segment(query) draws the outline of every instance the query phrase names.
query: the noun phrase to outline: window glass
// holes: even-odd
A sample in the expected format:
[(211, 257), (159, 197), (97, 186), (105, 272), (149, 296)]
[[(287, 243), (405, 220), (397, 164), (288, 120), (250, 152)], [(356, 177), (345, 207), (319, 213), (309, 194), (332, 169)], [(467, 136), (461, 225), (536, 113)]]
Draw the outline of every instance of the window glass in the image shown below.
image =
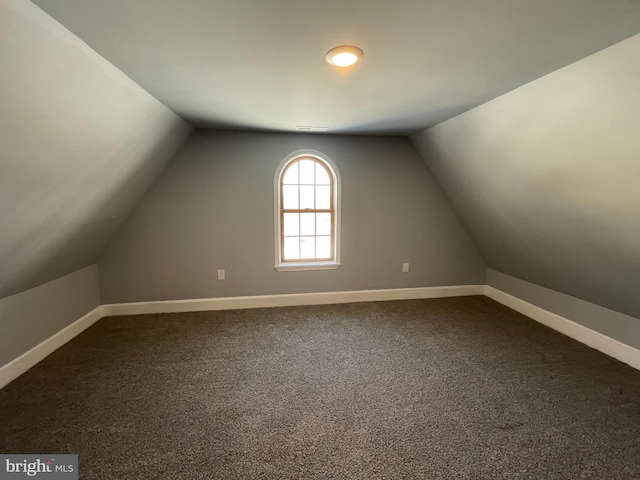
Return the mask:
[(282, 183), (285, 184), (298, 184), (298, 163), (295, 163), (289, 167), (284, 174)]
[(284, 236), (300, 236), (299, 213), (284, 213), (283, 218), (284, 223), (283, 226), (283, 232)]
[(284, 260), (295, 260), (300, 258), (299, 237), (284, 237)]
[(335, 207), (337, 200), (336, 177), (333, 169), (321, 159), (309, 155), (301, 155), (288, 162), (282, 169), (277, 186), (277, 204), (279, 220), (278, 243), (279, 265), (309, 265), (315, 262), (335, 262), (333, 268), (337, 268), (337, 245), (336, 232), (338, 231)]
[(331, 183), (330, 179), (329, 174), (324, 166), (323, 166), (316, 162), (315, 167), (315, 185), (330, 185)]
[(316, 213), (316, 235), (331, 235), (331, 213)]
[(290, 209), (297, 210), (299, 205), (298, 200), (299, 196), (298, 192), (300, 188), (296, 185), (284, 185), (282, 188), (283, 196), (283, 208), (288, 210)]
[(300, 160), (299, 165), (300, 174), (299, 181), (301, 185), (315, 185), (315, 162), (311, 160)]
[(316, 239), (316, 256), (319, 258), (331, 258), (331, 236), (317, 236)]
[(331, 186), (315, 186), (315, 199), (316, 203), (315, 208), (319, 210), (326, 209), (331, 209)]
[(300, 209), (314, 209), (315, 207), (314, 195), (315, 191), (315, 186), (300, 185)]

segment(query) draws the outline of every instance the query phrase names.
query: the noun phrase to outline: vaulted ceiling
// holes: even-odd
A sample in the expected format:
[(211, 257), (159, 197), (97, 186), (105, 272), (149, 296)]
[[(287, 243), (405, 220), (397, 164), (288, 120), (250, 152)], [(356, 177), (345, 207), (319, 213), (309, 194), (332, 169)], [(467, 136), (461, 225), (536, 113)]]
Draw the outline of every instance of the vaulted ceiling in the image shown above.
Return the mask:
[(97, 262), (117, 231), (191, 130), (191, 127), (33, 4), (25, 0), (0, 0), (0, 298), (20, 292)]
[[(631, 0), (393, 0), (108, 0), (34, 0), (43, 9), (155, 97), (195, 126), (284, 131), (293, 131), (296, 126), (322, 126), (335, 133), (410, 134), (429, 127), (640, 32), (640, 2)], [(323, 58), (330, 48), (343, 44), (355, 44), (365, 51), (363, 62), (343, 71), (327, 64)]]
[[(491, 268), (639, 317), (640, 227), (638, 180), (640, 72), (640, 0), (397, 0), (109, 0), (0, 0), (0, 229), (0, 299), (96, 262), (117, 232), (192, 130), (191, 126), (292, 132), (297, 125), (329, 127), (329, 133), (394, 135), (416, 134), (413, 140)], [(366, 52), (362, 63), (341, 71), (323, 61), (326, 51), (339, 44), (355, 44)]]
[[(640, 34), (626, 40), (416, 135), (412, 138), (492, 269), (640, 318), (640, 82)], [(633, 336), (640, 345), (640, 333), (637, 328)], [(630, 333), (619, 337), (628, 341)]]

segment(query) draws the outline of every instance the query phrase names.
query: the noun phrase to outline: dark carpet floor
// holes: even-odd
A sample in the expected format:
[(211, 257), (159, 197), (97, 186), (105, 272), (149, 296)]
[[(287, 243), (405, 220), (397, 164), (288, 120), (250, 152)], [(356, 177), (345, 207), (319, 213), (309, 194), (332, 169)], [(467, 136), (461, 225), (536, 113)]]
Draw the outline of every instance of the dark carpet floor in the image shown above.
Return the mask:
[(0, 391), (0, 453), (79, 453), (81, 479), (640, 479), (640, 373), (483, 297), (456, 298), (105, 318)]

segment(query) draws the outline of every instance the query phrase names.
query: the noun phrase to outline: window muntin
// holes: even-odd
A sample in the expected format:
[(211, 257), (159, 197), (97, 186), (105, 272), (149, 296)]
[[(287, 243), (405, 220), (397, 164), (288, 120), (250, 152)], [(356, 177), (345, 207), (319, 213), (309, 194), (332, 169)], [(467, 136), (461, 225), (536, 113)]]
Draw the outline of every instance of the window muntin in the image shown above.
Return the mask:
[(322, 153), (311, 150), (300, 150), (289, 155), (281, 162), (274, 177), (275, 270), (290, 271), (336, 269), (340, 267), (340, 224), (341, 182), (339, 173), (333, 162)]
[(334, 192), (335, 184), (332, 171), (325, 163), (316, 158), (308, 156), (299, 156), (289, 162), (282, 171), (280, 185), (280, 221), (281, 263), (320, 262), (334, 261), (335, 234), (334, 230), (335, 220)]

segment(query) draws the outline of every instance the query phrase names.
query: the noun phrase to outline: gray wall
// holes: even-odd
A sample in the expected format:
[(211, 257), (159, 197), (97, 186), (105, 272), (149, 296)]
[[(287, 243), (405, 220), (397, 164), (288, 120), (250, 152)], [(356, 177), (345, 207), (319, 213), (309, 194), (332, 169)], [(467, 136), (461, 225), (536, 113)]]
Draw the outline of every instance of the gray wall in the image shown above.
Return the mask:
[[(104, 303), (269, 294), (471, 284), (483, 284), (486, 266), (408, 139), (396, 138), (197, 131), (182, 149), (109, 247), (99, 264), (101, 290)], [(341, 268), (329, 271), (281, 272), (274, 270), (273, 179), (278, 164), (289, 154), (300, 149), (313, 149), (328, 155), (338, 167), (343, 183)], [(216, 280), (216, 269), (226, 269), (227, 281)], [(410, 273), (400, 273), (403, 261), (411, 264)]]
[(640, 315), (640, 34), (622, 42), (414, 136), (413, 141), (492, 269), (635, 317)]
[(95, 264), (55, 280), (18, 294), (0, 299), (0, 367), (8, 363), (53, 335), (100, 305), (100, 298), (98, 284), (98, 270)]
[(488, 268), (486, 284), (490, 286), (551, 312), (573, 321), (640, 350), (640, 330), (637, 318), (607, 309), (589, 302), (515, 278)]
[(0, 0), (0, 298), (26, 290), (95, 263), (117, 231), (192, 129), (187, 124), (32, 3), (25, 0)]

